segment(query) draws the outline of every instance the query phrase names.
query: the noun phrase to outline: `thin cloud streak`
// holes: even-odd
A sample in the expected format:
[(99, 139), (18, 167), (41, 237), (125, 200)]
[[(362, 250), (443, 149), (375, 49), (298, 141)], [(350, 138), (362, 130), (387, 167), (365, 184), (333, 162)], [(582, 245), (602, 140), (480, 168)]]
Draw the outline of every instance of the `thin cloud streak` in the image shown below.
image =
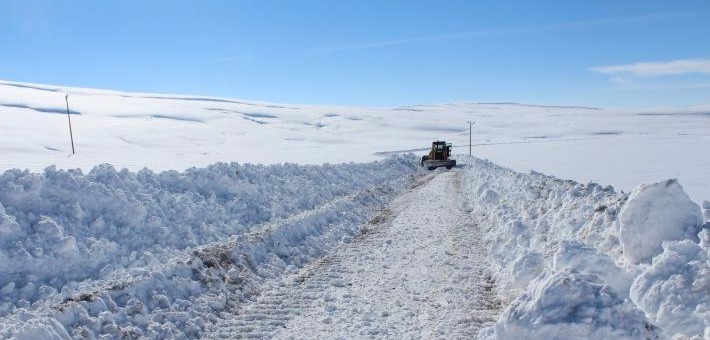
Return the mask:
[(658, 13), (624, 17), (553, 23), (533, 26), (528, 26), (488, 29), (478, 30), (409, 38), (397, 39), (368, 43), (348, 45), (336, 47), (318, 49), (307, 52), (306, 54), (322, 54), (333, 53), (351, 50), (357, 50), (398, 45), (420, 42), (453, 39), (463, 39), (481, 37), (498, 36), (569, 29), (579, 29), (595, 27), (603, 25), (612, 24), (643, 22), (676, 18), (695, 14), (690, 12), (674, 12), (672, 13)]
[(710, 83), (706, 82), (673, 82), (666, 81), (662, 82), (644, 82), (640, 83), (636, 82), (631, 82), (623, 84), (619, 84), (619, 86), (614, 86), (613, 90), (618, 92), (625, 93), (635, 92), (642, 93), (669, 91), (694, 91), (710, 89)]
[(699, 73), (702, 74), (710, 74), (710, 59), (681, 59), (677, 60), (658, 62), (641, 62), (623, 65), (617, 65), (593, 67), (589, 70), (600, 73), (614, 75), (626, 75), (643, 76), (647, 77), (652, 76), (661, 76)]

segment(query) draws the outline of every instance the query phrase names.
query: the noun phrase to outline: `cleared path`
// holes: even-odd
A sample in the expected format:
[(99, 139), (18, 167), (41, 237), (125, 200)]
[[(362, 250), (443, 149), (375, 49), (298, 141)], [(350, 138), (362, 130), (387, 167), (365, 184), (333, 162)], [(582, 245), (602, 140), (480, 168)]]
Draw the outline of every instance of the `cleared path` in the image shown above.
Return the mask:
[(423, 179), (419, 186), (394, 200), (388, 207), (372, 220), (357, 239), (339, 247), (320, 261), (263, 289), (260, 296), (235, 310), (235, 314), (220, 322), (209, 336), (215, 338), (297, 339), (473, 339), (482, 324), (494, 322), (500, 312), (500, 304), (496, 298), (491, 280), (487, 275), (486, 245), (481, 242), (477, 224), (465, 210), (457, 171), (453, 170), (430, 175)]

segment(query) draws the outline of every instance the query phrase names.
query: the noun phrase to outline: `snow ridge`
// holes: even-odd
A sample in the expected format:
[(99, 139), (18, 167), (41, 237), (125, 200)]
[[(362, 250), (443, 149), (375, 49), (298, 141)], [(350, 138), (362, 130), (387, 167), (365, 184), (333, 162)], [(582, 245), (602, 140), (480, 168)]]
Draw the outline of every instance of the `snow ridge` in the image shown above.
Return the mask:
[(404, 188), (418, 167), (412, 155), (394, 157), (375, 163), (313, 166), (286, 164), (269, 166), (229, 164), (216, 164), (204, 169), (191, 169), (185, 172), (117, 171), (105, 164), (84, 175), (78, 170), (59, 171), (50, 167), (42, 175), (13, 169), (0, 176), (0, 267), (2, 284), (0, 337), (35, 338), (157, 337), (188, 338), (200, 336), (206, 322), (216, 318), (215, 312), (228, 308), (227, 302), (248, 298), (260, 280), (294, 270), (308, 263), (334, 245), (350, 239), (375, 211)]
[(490, 254), (493, 259), (496, 285), (508, 305), (495, 326), (482, 330), (478, 335), (485, 339), (565, 339), (572, 338), (657, 339), (661, 338), (700, 339), (710, 336), (710, 288), (708, 259), (710, 234), (710, 224), (704, 224), (699, 207), (689, 199), (676, 180), (639, 186), (630, 194), (618, 193), (611, 187), (593, 183), (583, 184), (558, 179), (537, 173), (522, 174), (473, 157), (459, 157), (458, 161), (468, 167), (462, 174), (472, 214), (489, 224), (484, 236), (490, 243)]

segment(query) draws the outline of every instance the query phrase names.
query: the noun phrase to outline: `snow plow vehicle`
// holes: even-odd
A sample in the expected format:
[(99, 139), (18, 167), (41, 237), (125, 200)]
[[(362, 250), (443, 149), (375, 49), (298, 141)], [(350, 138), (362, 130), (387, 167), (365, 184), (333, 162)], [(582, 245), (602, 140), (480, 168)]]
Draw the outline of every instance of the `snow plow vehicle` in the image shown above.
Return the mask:
[(445, 168), (450, 169), (456, 165), (456, 160), (449, 159), (452, 145), (451, 143), (447, 143), (444, 141), (433, 141), (431, 149), (428, 155), (422, 156), (421, 162), (421, 166), (425, 167), (429, 170), (433, 170), (439, 167), (447, 167)]

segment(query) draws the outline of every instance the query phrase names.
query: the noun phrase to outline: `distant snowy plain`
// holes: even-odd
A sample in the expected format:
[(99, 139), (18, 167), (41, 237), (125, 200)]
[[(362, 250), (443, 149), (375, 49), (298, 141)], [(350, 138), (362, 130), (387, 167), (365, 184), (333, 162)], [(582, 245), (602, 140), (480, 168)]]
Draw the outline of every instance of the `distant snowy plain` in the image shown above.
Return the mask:
[[(455, 142), (457, 154), (468, 152), (468, 120), (476, 121), (472, 150), (478, 158), (457, 156), (462, 166), (436, 182), (443, 187), (460, 182), (462, 201), (439, 213), (460, 215), (483, 230), (477, 242), (487, 242), (495, 291), (505, 307), (497, 322), (485, 325), (477, 335), (486, 339), (548, 338), (700, 339), (710, 337), (710, 261), (710, 203), (700, 201), (708, 196), (710, 164), (703, 151), (710, 140), (710, 107), (660, 110), (614, 111), (590, 108), (461, 103), (393, 108), (356, 108), (273, 104), (204, 97), (129, 93), (7, 82), (0, 82), (0, 168), (7, 170), (0, 177), (0, 338), (191, 338), (209, 335), (209, 326), (237, 305), (258, 298), (260, 289), (275, 286), (342, 243), (354, 242), (368, 222), (395, 197), (406, 190), (442, 191), (434, 187), (412, 187), (422, 175), (414, 155), (398, 155), (402, 151), (421, 152), (434, 138)], [(70, 156), (64, 95), (69, 94), (77, 154)]]
[[(0, 169), (18, 168), (39, 171), (50, 165), (88, 170), (97, 164), (110, 163), (116, 168), (164, 170), (183, 170), (192, 166), (202, 167), (217, 162), (261, 163), (270, 164), (289, 162), (307, 164), (374, 161), (393, 151), (424, 149), (436, 138), (452, 142), (456, 146), (453, 153), (468, 154), (469, 127), (467, 121), (474, 121), (472, 154), (520, 171), (532, 170), (582, 182), (592, 181), (629, 191), (639, 184), (677, 178), (696, 203), (710, 198), (710, 160), (706, 151), (710, 142), (710, 105), (688, 108), (617, 110), (577, 107), (563, 107), (501, 103), (454, 103), (388, 108), (371, 108), (268, 103), (212, 97), (134, 93), (0, 81), (0, 155)], [(72, 156), (65, 110), (65, 93), (69, 97), (77, 154)]]

